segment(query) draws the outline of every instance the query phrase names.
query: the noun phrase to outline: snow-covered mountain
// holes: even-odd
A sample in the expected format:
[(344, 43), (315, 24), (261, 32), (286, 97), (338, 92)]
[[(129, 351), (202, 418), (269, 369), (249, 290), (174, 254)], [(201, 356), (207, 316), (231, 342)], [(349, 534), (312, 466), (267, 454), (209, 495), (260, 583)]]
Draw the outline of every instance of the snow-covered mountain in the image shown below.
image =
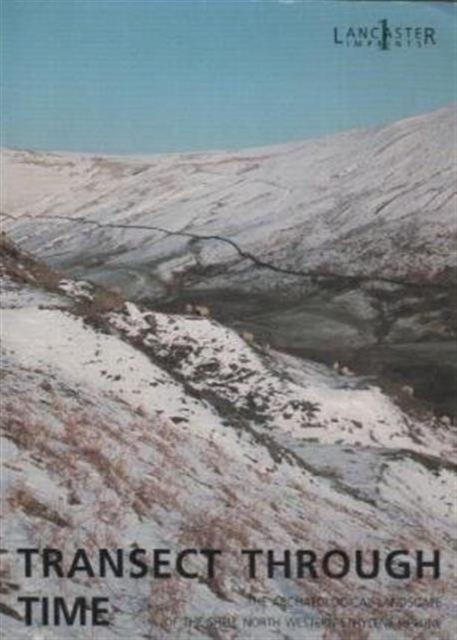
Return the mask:
[[(309, 141), (236, 153), (206, 153), (141, 157), (101, 157), (16, 151), (4, 152), (5, 195), (2, 209), (16, 220), (10, 225), (15, 238), (58, 264), (90, 270), (91, 274), (111, 269), (132, 278), (168, 281), (173, 271), (207, 268), (206, 276), (217, 275), (217, 266), (225, 266), (224, 281), (256, 266), (245, 253), (285, 271), (322, 273), (393, 278), (414, 282), (438, 281), (445, 276), (446, 267), (455, 267), (455, 180), (456, 122), (454, 106), (424, 116), (409, 118), (381, 128), (349, 132)], [(94, 222), (83, 226), (60, 219), (60, 215)], [(27, 219), (45, 215), (54, 219), (48, 224)], [(112, 229), (113, 224), (138, 225), (136, 229)], [(154, 226), (164, 231), (142, 229), (141, 225)]]
[[(26, 628), (20, 618), (17, 594), (64, 594), (68, 601), (77, 596), (108, 595), (112, 603), (110, 626), (103, 629), (103, 640), (119, 638), (247, 640), (261, 638), (302, 640), (304, 632), (315, 640), (413, 639), (426, 629), (426, 638), (450, 639), (455, 628), (452, 607), (455, 465), (455, 433), (448, 423), (421, 412), (404, 398), (403, 408), (366, 379), (341, 375), (327, 366), (297, 359), (259, 345), (207, 317), (161, 313), (123, 299), (121, 295), (57, 273), (2, 238), (2, 479), (4, 500), (3, 544), (10, 553), (2, 555), (0, 615), (6, 638), (81, 638), (81, 628)], [(168, 580), (119, 578), (25, 578), (11, 552), (20, 547), (61, 548), (70, 558), (77, 548), (98, 549), (213, 548), (225, 551), (215, 579), (186, 580), (175, 576)], [(239, 549), (311, 549), (322, 555), (327, 549), (362, 550), (422, 549), (442, 551), (442, 579), (396, 580), (384, 575), (373, 581), (350, 576), (342, 580), (266, 577), (264, 572), (250, 582), (240, 567)], [(244, 619), (265, 620), (267, 615), (274, 623), (245, 626)], [(360, 620), (377, 620), (378, 627), (360, 628)], [(191, 567), (203, 573), (201, 557)]]
[(454, 398), (457, 359), (455, 326), (456, 214), (456, 110), (453, 105), (422, 116), (409, 118), (384, 127), (355, 131), (297, 143), (246, 151), (163, 155), (144, 157), (114, 157), (20, 151), (3, 152), (4, 194), (2, 208), (5, 228), (19, 244), (73, 275), (120, 288), (129, 299), (151, 301), (164, 311), (183, 311), (187, 302), (209, 306), (213, 317), (238, 328), (244, 328), (288, 353), (313, 357), (325, 362), (344, 361), (360, 372), (377, 374), (413, 385), (418, 396), (433, 402), (441, 412), (457, 411)]

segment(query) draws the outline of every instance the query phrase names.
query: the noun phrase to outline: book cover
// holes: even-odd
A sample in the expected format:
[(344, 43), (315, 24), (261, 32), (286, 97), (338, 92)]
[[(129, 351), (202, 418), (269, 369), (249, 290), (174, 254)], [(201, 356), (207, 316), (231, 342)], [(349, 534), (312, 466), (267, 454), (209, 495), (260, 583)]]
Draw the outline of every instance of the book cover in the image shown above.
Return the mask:
[(2, 0), (1, 280), (1, 470), (0, 629), (4, 640), (449, 640), (455, 637), (456, 427), (456, 6), (453, 2), (310, 0)]

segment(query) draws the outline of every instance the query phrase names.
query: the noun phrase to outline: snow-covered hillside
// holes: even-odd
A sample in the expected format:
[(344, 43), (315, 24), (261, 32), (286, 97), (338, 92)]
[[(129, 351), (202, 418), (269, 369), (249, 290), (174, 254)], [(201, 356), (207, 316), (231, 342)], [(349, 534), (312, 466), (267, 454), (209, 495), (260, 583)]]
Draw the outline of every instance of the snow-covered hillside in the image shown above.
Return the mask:
[(456, 110), (453, 105), (425, 115), (413, 117), (376, 129), (358, 130), (308, 141), (248, 151), (182, 154), (135, 157), (111, 157), (25, 151), (3, 151), (3, 227), (24, 247), (75, 276), (118, 288), (131, 300), (153, 302), (157, 310), (183, 312), (186, 302), (210, 306), (212, 316), (238, 329), (245, 328), (278, 349), (330, 363), (340, 359), (357, 370), (414, 386), (417, 396), (433, 404), (439, 414), (457, 413), (454, 390), (457, 378), (455, 279), (456, 269)]
[[(240, 255), (233, 243), (243, 252), (286, 271), (297, 272), (312, 270), (326, 273), (397, 278), (415, 282), (443, 278), (446, 267), (455, 266), (453, 247), (457, 222), (455, 218), (455, 178), (456, 120), (453, 106), (423, 116), (412, 117), (381, 128), (349, 132), (309, 141), (243, 152), (182, 154), (133, 158), (13, 151), (4, 152), (4, 185), (3, 212), (15, 218), (7, 224), (17, 241), (64, 266), (77, 266), (94, 273), (116, 270), (116, 278), (139, 279), (138, 288), (146, 286), (142, 279), (168, 281), (173, 271), (206, 268), (208, 276), (220, 266), (242, 272), (255, 266), (246, 255)], [(93, 224), (77, 225), (59, 218), (82, 218)], [(49, 223), (28, 220), (45, 215), (55, 218)], [(136, 229), (112, 229), (113, 224), (137, 225)], [(154, 226), (157, 230), (145, 230), (141, 225)]]
[[(101, 634), (86, 637), (183, 640), (302, 639), (304, 635), (315, 640), (396, 640), (423, 637), (450, 640), (456, 622), (452, 608), (455, 465), (455, 435), (451, 426), (430, 416), (405, 412), (369, 381), (270, 350), (206, 317), (160, 313), (84, 282), (76, 282), (49, 269), (2, 240), (2, 479), (4, 498), (3, 544), (10, 553), (2, 556), (2, 628), (8, 638), (82, 638), (80, 628), (28, 630), (18, 618), (17, 594), (109, 595), (113, 606), (110, 623)], [(214, 579), (185, 580), (175, 576), (168, 580), (119, 578), (25, 579), (10, 554), (15, 548), (34, 546), (60, 548), (70, 555), (77, 549), (118, 548), (223, 549), (220, 567)], [(259, 577), (249, 581), (240, 566), (239, 551), (244, 548), (325, 550), (381, 549), (442, 550), (442, 579), (395, 580), (385, 575), (371, 582), (352, 576), (339, 580)], [(345, 619), (378, 619), (378, 628), (344, 627)], [(245, 626), (243, 620), (266, 618), (278, 620), (273, 625)], [(381, 602), (385, 596), (408, 598), (408, 605)], [(306, 617), (311, 627), (290, 627)], [(203, 574), (201, 557), (191, 567)], [(336, 619), (335, 627), (316, 622)], [(432, 596), (440, 606), (423, 603)]]

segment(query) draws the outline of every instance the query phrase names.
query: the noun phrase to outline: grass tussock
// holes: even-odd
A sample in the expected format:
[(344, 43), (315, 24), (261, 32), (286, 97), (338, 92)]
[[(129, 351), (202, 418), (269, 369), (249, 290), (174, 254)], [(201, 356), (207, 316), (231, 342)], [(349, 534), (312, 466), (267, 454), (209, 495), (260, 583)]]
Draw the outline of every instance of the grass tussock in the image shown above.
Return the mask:
[(70, 521), (64, 517), (56, 510), (39, 500), (30, 488), (24, 484), (20, 483), (11, 487), (7, 494), (7, 501), (10, 507), (15, 510), (21, 510), (28, 516), (46, 520), (59, 527), (66, 527), (70, 526)]

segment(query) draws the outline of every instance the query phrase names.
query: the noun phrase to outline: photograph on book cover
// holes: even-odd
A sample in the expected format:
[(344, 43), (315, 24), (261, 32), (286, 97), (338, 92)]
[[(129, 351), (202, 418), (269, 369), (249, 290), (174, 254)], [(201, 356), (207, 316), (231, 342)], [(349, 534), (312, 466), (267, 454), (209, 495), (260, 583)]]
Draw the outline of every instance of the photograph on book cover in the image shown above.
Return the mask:
[(453, 2), (318, 0), (2, 0), (1, 260), (1, 470), (0, 636), (6, 640), (453, 640), (456, 636), (456, 368), (456, 201), (457, 7)]

